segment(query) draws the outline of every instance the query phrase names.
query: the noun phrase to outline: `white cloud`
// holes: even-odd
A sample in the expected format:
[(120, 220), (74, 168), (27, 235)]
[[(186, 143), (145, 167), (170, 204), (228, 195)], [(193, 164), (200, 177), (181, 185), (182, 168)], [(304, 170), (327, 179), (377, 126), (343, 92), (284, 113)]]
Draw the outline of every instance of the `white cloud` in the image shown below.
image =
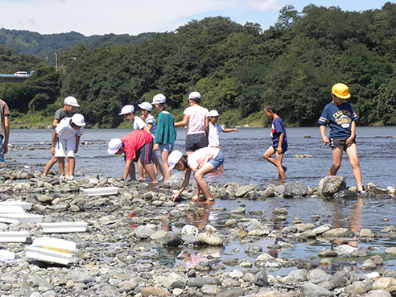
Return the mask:
[(272, 10), (279, 10), (282, 6), (279, 2), (278, 0), (246, 0), (247, 3), (249, 7), (253, 10), (258, 10), (266, 12)]

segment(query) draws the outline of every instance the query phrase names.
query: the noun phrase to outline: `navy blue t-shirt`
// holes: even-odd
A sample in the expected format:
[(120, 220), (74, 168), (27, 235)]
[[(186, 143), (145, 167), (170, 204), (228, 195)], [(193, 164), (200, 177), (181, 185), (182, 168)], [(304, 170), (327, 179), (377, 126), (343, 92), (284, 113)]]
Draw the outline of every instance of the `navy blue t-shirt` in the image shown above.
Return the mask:
[(279, 137), (282, 132), (284, 135), (282, 145), (283, 150), (286, 151), (288, 147), (287, 140), (286, 130), (283, 122), (280, 117), (278, 117), (273, 120), (271, 130), (271, 138), (273, 142), (273, 147), (277, 147), (279, 142)]
[(330, 129), (330, 133), (329, 138), (338, 139), (348, 139), (351, 135), (351, 130), (352, 122), (357, 120), (358, 118), (352, 107), (349, 103), (344, 101), (340, 106), (338, 106), (332, 102), (326, 105), (323, 110), (319, 120), (317, 124), (324, 125), (329, 125)]

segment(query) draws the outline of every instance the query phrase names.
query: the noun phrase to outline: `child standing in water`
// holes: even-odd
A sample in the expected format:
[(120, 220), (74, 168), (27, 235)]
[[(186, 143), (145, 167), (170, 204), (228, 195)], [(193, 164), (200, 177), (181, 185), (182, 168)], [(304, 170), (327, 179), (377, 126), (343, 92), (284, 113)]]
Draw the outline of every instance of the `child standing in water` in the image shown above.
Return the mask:
[(206, 199), (205, 203), (213, 203), (214, 201), (207, 184), (203, 177), (204, 175), (213, 171), (217, 168), (222, 165), (224, 161), (224, 157), (220, 149), (205, 147), (194, 152), (188, 155), (184, 155), (179, 151), (176, 150), (171, 153), (168, 158), (169, 170), (175, 169), (185, 172), (185, 177), (181, 187), (177, 194), (172, 196), (172, 200), (175, 201), (188, 185), (192, 170), (194, 172), (194, 176), (197, 182), (197, 188), (196, 195), (192, 196), (192, 201), (198, 201), (201, 189)]
[(174, 145), (176, 138), (177, 134), (175, 126), (173, 117), (167, 110), (166, 97), (162, 94), (158, 94), (153, 97), (153, 102), (151, 103), (155, 108), (158, 113), (158, 123), (154, 140), (154, 147), (158, 149), (161, 153), (162, 164), (165, 172), (165, 182), (171, 175), (171, 171), (169, 170), (168, 159), (169, 154), (173, 151)]
[[(152, 109), (152, 105), (148, 102), (144, 102), (140, 104), (138, 104), (142, 114), (142, 119), (145, 119), (145, 122), (152, 136), (155, 137), (156, 131), (156, 121), (154, 117), (149, 113)], [(153, 150), (152, 153), (151, 158), (153, 163), (159, 172), (161, 176), (161, 178), (157, 181), (161, 181), (163, 180), (165, 176), (163, 170), (163, 169), (158, 159), (158, 157), (156, 151), (157, 150)]]
[[(209, 113), (209, 143), (208, 147), (219, 148), (219, 133), (222, 132), (226, 133), (233, 132), (239, 132), (239, 130), (237, 129), (224, 129), (217, 123), (219, 116), (220, 116), (216, 110), (211, 110)], [(223, 163), (220, 167), (220, 170), (224, 171)]]
[[(271, 134), (271, 138), (273, 142), (272, 146), (268, 148), (266, 152), (262, 155), (265, 159), (277, 167), (279, 174), (278, 178), (285, 179), (285, 174), (287, 167), (282, 166), (283, 155), (287, 150), (288, 147), (286, 131), (285, 127), (281, 118), (277, 115), (275, 106), (271, 103), (269, 103), (263, 108), (268, 118), (272, 121)], [(270, 157), (275, 153), (277, 158)]]
[(187, 156), (188, 155), (201, 148), (207, 147), (208, 143), (209, 125), (209, 119), (208, 117), (209, 113), (207, 109), (201, 106), (201, 96), (199, 92), (190, 92), (188, 100), (190, 104), (190, 107), (187, 107), (184, 112), (184, 117), (182, 121), (175, 123), (175, 127), (187, 126), (186, 137), (186, 143), (185, 148)]
[[(347, 153), (352, 167), (353, 173), (357, 186), (357, 190), (362, 194), (364, 193), (362, 183), (361, 171), (357, 153), (356, 142), (355, 144), (356, 121), (358, 118), (352, 107), (352, 106), (344, 100), (350, 98), (350, 95), (348, 86), (342, 83), (337, 83), (332, 88), (331, 96), (332, 98), (332, 102), (326, 105), (318, 122), (323, 143), (325, 145), (329, 143), (332, 150), (333, 164), (328, 173), (329, 176), (336, 175), (341, 165), (343, 150)], [(330, 132), (329, 139), (325, 134), (325, 130), (327, 123), (331, 129)]]

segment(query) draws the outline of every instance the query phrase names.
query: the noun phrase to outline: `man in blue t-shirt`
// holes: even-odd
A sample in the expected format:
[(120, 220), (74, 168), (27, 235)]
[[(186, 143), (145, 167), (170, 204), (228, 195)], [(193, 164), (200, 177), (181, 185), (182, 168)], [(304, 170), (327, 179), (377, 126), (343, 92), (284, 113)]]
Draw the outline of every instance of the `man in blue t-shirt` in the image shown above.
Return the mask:
[[(357, 189), (360, 193), (364, 193), (362, 185), (361, 171), (356, 149), (355, 138), (356, 124), (355, 122), (358, 118), (351, 105), (343, 100), (350, 98), (349, 88), (346, 84), (338, 83), (333, 86), (331, 95), (333, 99), (331, 103), (327, 104), (323, 110), (318, 123), (320, 126), (320, 131), (324, 146), (329, 143), (332, 150), (333, 164), (328, 173), (329, 176), (337, 175), (336, 174), (341, 165), (343, 150), (347, 153), (353, 170), (353, 174), (357, 185)], [(325, 134), (325, 130), (327, 123), (331, 129), (330, 132), (329, 139)]]
[[(276, 108), (271, 102), (264, 107), (264, 110), (268, 118), (272, 121), (271, 134), (271, 138), (273, 142), (272, 146), (262, 155), (268, 161), (277, 167), (279, 173), (278, 178), (285, 179), (285, 174), (287, 167), (282, 166), (283, 155), (287, 150), (288, 146), (287, 141), (287, 137), (285, 127), (280, 117), (276, 113)], [(276, 160), (271, 156), (276, 152)]]

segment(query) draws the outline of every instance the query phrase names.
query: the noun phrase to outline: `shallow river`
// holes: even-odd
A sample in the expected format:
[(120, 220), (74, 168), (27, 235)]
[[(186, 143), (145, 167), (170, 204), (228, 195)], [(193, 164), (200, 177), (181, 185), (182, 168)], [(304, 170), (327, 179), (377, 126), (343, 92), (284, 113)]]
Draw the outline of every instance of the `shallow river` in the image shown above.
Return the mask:
[[(303, 223), (311, 223), (311, 216), (319, 214), (321, 223), (329, 223), (334, 226), (351, 228), (354, 232), (363, 228), (368, 228), (377, 233), (386, 225), (396, 225), (396, 205), (394, 199), (377, 200), (373, 199), (338, 201), (314, 198), (296, 199), (270, 198), (265, 201), (233, 200), (218, 200), (204, 211), (193, 213), (188, 219), (199, 228), (208, 223), (220, 229), (224, 228), (225, 220), (232, 218), (228, 211), (243, 206), (246, 210), (246, 216), (270, 221), (273, 216), (271, 211), (278, 207), (288, 208), (288, 220), (283, 225), (291, 225), (294, 218), (299, 217)], [(206, 180), (217, 184), (223, 184), (230, 181), (240, 184), (254, 184), (264, 187), (271, 183), (278, 183), (276, 168), (263, 159), (262, 155), (271, 144), (269, 128), (254, 128), (250, 129), (240, 129), (239, 133), (222, 133), (220, 143), (225, 159), (225, 172), (205, 177)], [(309, 186), (317, 186), (320, 180), (326, 176), (332, 161), (330, 148), (322, 144), (318, 128), (287, 128), (289, 149), (284, 158), (284, 165), (288, 167), (286, 182), (293, 180), (297, 180)], [(396, 127), (357, 127), (357, 148), (362, 171), (363, 185), (373, 181), (381, 187), (396, 186), (396, 181), (394, 172), (395, 162)], [(98, 174), (104, 176), (121, 177), (124, 166), (123, 158), (106, 155), (107, 142), (110, 138), (125, 136), (131, 130), (86, 130), (82, 138), (87, 144), (80, 146), (76, 163), (76, 171), (81, 171), (87, 175)], [(25, 164), (45, 164), (50, 158), (50, 151), (45, 149), (49, 147), (52, 130), (11, 130), (10, 144), (25, 146), (23, 150), (11, 151), (6, 155), (7, 161)], [(325, 247), (330, 248), (334, 242), (314, 241), (297, 243), (295, 248), (270, 252), (278, 257), (319, 259), (316, 255)], [(162, 249), (165, 264), (168, 260), (171, 265), (185, 264), (189, 266), (202, 259), (199, 249), (186, 251)], [(242, 244), (237, 239), (221, 250), (201, 251), (214, 257), (247, 259), (255, 261), (243, 252), (249, 244)], [(385, 248), (396, 244), (396, 238), (380, 238), (367, 243), (359, 242), (357, 246), (370, 246), (380, 248), (373, 254), (383, 254)], [(346, 178), (348, 186), (355, 185), (349, 160), (345, 156), (338, 174)], [(175, 148), (184, 151), (185, 130), (179, 128)], [(267, 238), (255, 243), (262, 247), (264, 252), (268, 251), (268, 245), (274, 244), (275, 239)], [(384, 267), (392, 268), (396, 263), (395, 257), (388, 257), (384, 263)], [(251, 210), (261, 210), (265, 213), (260, 216), (248, 215)], [(227, 207), (226, 212), (213, 211), (209, 208)], [(288, 269), (283, 268), (273, 274), (286, 274)], [(306, 158), (293, 158), (298, 154), (313, 155)], [(53, 169), (58, 172), (57, 164)], [(229, 271), (236, 267), (228, 267)], [(382, 220), (388, 218), (388, 223)], [(173, 226), (174, 231), (179, 230)]]

